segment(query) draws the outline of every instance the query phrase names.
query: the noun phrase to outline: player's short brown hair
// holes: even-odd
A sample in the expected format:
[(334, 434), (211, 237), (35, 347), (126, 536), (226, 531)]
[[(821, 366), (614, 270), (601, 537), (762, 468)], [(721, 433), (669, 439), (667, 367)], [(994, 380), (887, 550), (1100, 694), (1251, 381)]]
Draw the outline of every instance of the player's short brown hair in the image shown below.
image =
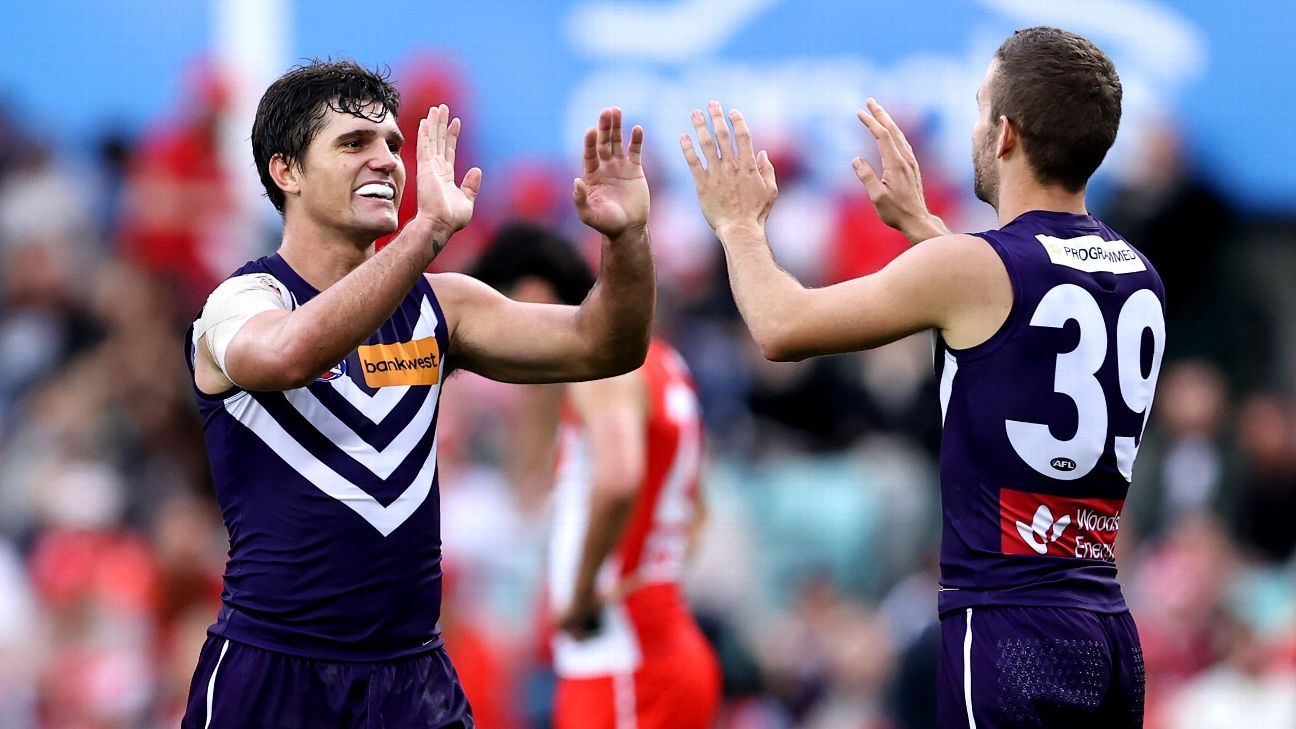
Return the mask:
[(1122, 86), (1113, 63), (1103, 51), (1083, 37), (1053, 27), (1035, 27), (1017, 31), (996, 50), (997, 70), (989, 86), (991, 122), (1006, 116), (1020, 132), (1028, 162), (1040, 184), (1057, 184), (1074, 193), (1083, 189), (1116, 139), (1121, 114)]
[(399, 112), (400, 94), (388, 80), (389, 71), (369, 70), (350, 60), (330, 61), (311, 60), (290, 70), (271, 84), (259, 102), (251, 136), (255, 164), (267, 195), (280, 213), (284, 212), (285, 196), (269, 173), (269, 161), (280, 154), (288, 165), (298, 164), (310, 143), (323, 127), (327, 109), (380, 122), (388, 112), (395, 117)]

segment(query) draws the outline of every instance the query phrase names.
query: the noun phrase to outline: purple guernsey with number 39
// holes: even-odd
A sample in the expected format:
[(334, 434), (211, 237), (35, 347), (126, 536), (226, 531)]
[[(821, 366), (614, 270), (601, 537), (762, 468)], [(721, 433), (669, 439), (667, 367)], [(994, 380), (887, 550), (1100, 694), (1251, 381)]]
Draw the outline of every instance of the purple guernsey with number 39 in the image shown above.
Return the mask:
[(1163, 285), (1148, 261), (1111, 229), (1087, 215), (1033, 210), (997, 230), (979, 234), (1001, 257), (1013, 290), (1013, 305), (1004, 323), (990, 339), (974, 347), (954, 351), (941, 342), (937, 354), (944, 425), (941, 453), (941, 484), (944, 515), (941, 554), (941, 652), (937, 706), (941, 728), (996, 729), (1002, 727), (1106, 727), (1132, 729), (1142, 726), (1144, 673), (1140, 642), (1116, 577), (1114, 547), (1136, 454), (1151, 406), (1165, 342)]
[(1001, 256), (1013, 288), (1013, 306), (1001, 329), (982, 345), (955, 351), (940, 343), (937, 356), (944, 423), (941, 456), (941, 478), (944, 519), (941, 554), (940, 614), (978, 606), (1052, 606), (1115, 613), (1127, 610), (1116, 576), (1113, 548), (1137, 450), (1150, 409), (1165, 342), (1163, 285), (1148, 260), (1102, 223), (1086, 215), (1034, 211), (1022, 215), (999, 230), (978, 234)]

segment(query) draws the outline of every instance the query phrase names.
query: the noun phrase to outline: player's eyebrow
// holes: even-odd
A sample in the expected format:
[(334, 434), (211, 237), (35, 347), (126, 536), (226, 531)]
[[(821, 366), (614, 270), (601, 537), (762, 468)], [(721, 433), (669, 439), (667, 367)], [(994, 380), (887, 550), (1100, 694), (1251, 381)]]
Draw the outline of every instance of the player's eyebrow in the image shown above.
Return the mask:
[[(378, 136), (378, 131), (374, 128), (360, 127), (353, 130), (343, 132), (337, 136), (337, 141), (349, 141), (355, 139), (359, 139), (368, 140)], [(398, 143), (404, 143), (404, 135), (400, 134), (400, 130), (391, 130), (385, 135), (390, 140), (398, 141)]]
[(373, 138), (376, 134), (375, 130), (364, 128), (357, 128), (339, 134), (334, 140), (339, 143), (355, 140), (367, 140)]
[[(378, 135), (378, 131), (371, 128), (357, 128), (342, 133), (335, 138), (335, 143), (343, 143), (353, 140), (360, 140), (367, 141), (372, 139)], [(393, 141), (398, 145), (403, 145), (404, 141), (404, 135), (397, 129), (393, 129), (385, 135), (389, 141)]]

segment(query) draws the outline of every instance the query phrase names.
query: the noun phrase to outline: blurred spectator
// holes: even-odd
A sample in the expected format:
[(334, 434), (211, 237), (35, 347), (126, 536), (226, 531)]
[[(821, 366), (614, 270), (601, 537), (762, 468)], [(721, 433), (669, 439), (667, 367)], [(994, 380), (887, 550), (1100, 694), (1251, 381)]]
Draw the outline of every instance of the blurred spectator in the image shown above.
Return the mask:
[(1292, 523), (1292, 515), (1296, 513), (1296, 413), (1287, 399), (1268, 394), (1256, 394), (1242, 406), (1238, 427), (1238, 448), (1247, 456), (1239, 484), (1236, 530), (1242, 544), (1258, 558), (1273, 563), (1281, 563), (1296, 557), (1296, 530)]
[(77, 177), (56, 162), (54, 150), (41, 141), (28, 140), (15, 149), (11, 167), (0, 181), (0, 241), (7, 241), (8, 245), (27, 246), (40, 245), (67, 249), (80, 268), (93, 261), (86, 258), (98, 254), (88, 208), (85, 204), (89, 194)]
[(35, 725), (35, 672), (32, 668), (37, 665), (37, 652), (40, 646), (35, 630), (37, 623), (37, 608), (20, 555), (9, 541), (0, 537), (0, 729), (33, 729)]
[(1237, 501), (1236, 484), (1227, 481), (1236, 474), (1238, 456), (1230, 437), (1231, 413), (1228, 407), (1228, 385), (1217, 366), (1205, 360), (1191, 360), (1168, 365), (1164, 368), (1158, 384), (1158, 395), (1144, 439), (1140, 444), (1134, 482), (1126, 501), (1127, 525), (1131, 542), (1121, 544), (1122, 549), (1132, 547), (1137, 540), (1161, 536), (1165, 530), (1174, 528), (1186, 518), (1211, 510), (1227, 518)]
[(1149, 718), (1188, 680), (1210, 667), (1223, 657), (1225, 646), (1220, 643), (1217, 628), (1232, 584), (1228, 577), (1236, 574), (1240, 567), (1235, 550), (1222, 526), (1208, 514), (1185, 517), (1165, 534), (1164, 540), (1130, 570), (1126, 561), (1121, 571), (1127, 576), (1125, 593), (1138, 623), (1147, 677), (1147, 705)]
[[(406, 141), (401, 150), (401, 156), (406, 172), (406, 181), (398, 211), (398, 224), (403, 227), (417, 212), (417, 147), (416, 143), (419, 121), (425, 117), (431, 107), (446, 103), (453, 115), (462, 118), (465, 131), (456, 148), (456, 168), (461, 176), (471, 167), (480, 165), (477, 153), (482, 126), (474, 121), (473, 104), (461, 69), (452, 57), (421, 51), (408, 58), (400, 65), (396, 78), (401, 97), (398, 125)], [(456, 234), (453, 243), (436, 259), (431, 268), (437, 271), (462, 271), (479, 252), (493, 227), (491, 220), (499, 203), (493, 204), (493, 188), (500, 187), (493, 181), (486, 184), (474, 212), (473, 224)], [(379, 249), (400, 233), (398, 232), (376, 241)]]
[(778, 186), (777, 213), (766, 220), (766, 230), (770, 246), (781, 266), (807, 286), (819, 286), (828, 282), (827, 260), (834, 230), (834, 201), (810, 180), (800, 146), (789, 140), (773, 144), (769, 150), (770, 159), (777, 173)]
[(124, 255), (167, 283), (177, 298), (179, 312), (196, 312), (208, 293), (242, 260), (254, 228), (239, 217), (229, 175), (224, 168), (220, 151), (221, 128), (231, 108), (231, 88), (216, 66), (200, 63), (188, 74), (185, 97), (177, 107), (184, 111), (146, 131), (132, 157), (119, 238)]
[(1138, 150), (1138, 158), (1120, 168), (1127, 172), (1098, 214), (1107, 224), (1124, 235), (1149, 258), (1162, 278), (1166, 289), (1167, 339), (1165, 358), (1167, 364), (1183, 358), (1204, 357), (1220, 365), (1235, 386), (1248, 387), (1271, 382), (1277, 351), (1272, 347), (1274, 326), (1269, 309), (1256, 299), (1239, 270), (1238, 221), (1233, 208), (1211, 182), (1209, 173), (1195, 168), (1179, 129), (1167, 120), (1151, 126)]
[(753, 387), (748, 400), (749, 409), (766, 427), (761, 444), (769, 445), (781, 436), (792, 438), (793, 447), (815, 451), (841, 450), (847, 448), (880, 420), (857, 383), (850, 376), (848, 365), (853, 357), (818, 358), (792, 363), (768, 362), (750, 345), (746, 350), (754, 377)]
[[(843, 281), (876, 272), (912, 245), (903, 235), (884, 224), (869, 201), (864, 185), (856, 183), (838, 196), (831, 245), (826, 257), (827, 284)], [(923, 125), (911, 125), (900, 115), (899, 121), (920, 163), (924, 196), (929, 210), (952, 224), (960, 216), (959, 197), (947, 174), (937, 163), (937, 159), (924, 154), (927, 134)]]
[(1219, 622), (1219, 638), (1226, 650), (1223, 661), (1184, 685), (1170, 702), (1162, 725), (1167, 729), (1229, 729), (1243, 725), (1251, 729), (1288, 729), (1296, 724), (1296, 670), (1279, 668), (1274, 671), (1272, 651), (1246, 624), (1235, 618), (1227, 617)]
[(27, 388), (55, 374), (62, 365), (96, 341), (99, 335), (97, 327), (85, 311), (82, 290), (77, 284), (78, 263), (70, 246), (61, 241), (23, 240), (0, 249), (0, 434), (6, 430), (7, 415)]

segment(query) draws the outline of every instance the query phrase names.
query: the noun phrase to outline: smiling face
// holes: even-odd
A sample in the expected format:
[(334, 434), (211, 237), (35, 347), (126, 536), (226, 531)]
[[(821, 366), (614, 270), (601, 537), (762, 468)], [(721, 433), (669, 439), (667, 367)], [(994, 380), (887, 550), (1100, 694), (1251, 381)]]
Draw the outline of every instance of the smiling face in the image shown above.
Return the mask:
[(998, 62), (992, 61), (977, 92), (978, 116), (972, 132), (972, 149), (974, 180), (974, 195), (998, 210), (999, 177), (996, 165), (999, 122), (990, 118), (991, 110), (991, 91)]
[(399, 205), (406, 177), (399, 151), (404, 141), (393, 114), (387, 112), (376, 122), (373, 117), (359, 117), (326, 107), (323, 126), (307, 147), (295, 172), (297, 195), (290, 194), (286, 215), (306, 215), (319, 227), (337, 230), (347, 237), (368, 243), (397, 229)]

